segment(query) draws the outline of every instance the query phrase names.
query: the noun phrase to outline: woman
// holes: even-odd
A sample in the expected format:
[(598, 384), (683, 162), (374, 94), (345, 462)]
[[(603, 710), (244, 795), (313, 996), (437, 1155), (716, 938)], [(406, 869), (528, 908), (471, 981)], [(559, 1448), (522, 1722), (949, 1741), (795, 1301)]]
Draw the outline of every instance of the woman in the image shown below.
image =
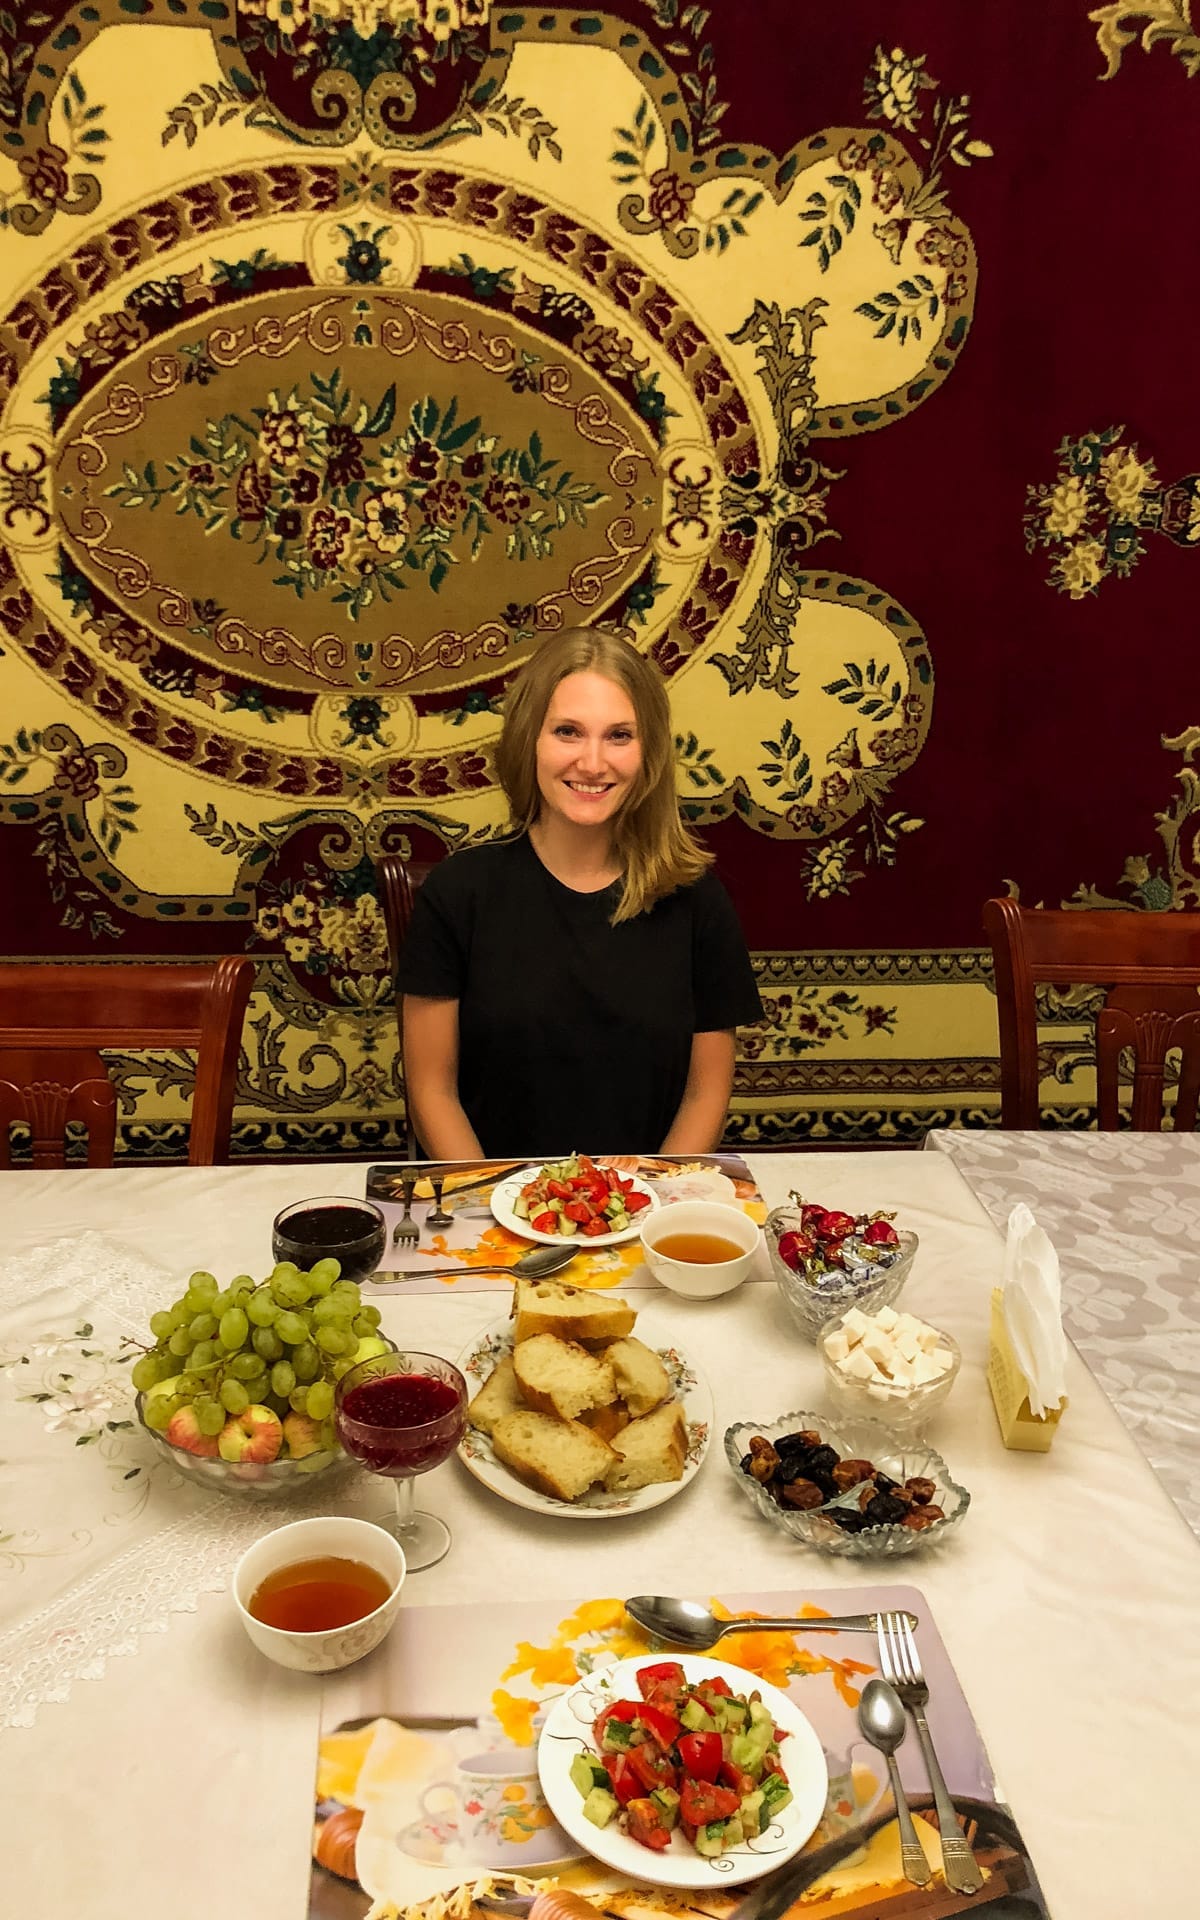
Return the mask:
[(512, 836), (455, 853), (435, 868), (418, 892), (400, 969), (406, 1087), (417, 1134), (431, 1157), (544, 1156), (580, 1150), (710, 1152), (721, 1136), (733, 1079), (735, 1026), (762, 1018), (759, 998), (733, 906), (679, 817), (668, 699), (659, 671), (623, 640), (598, 630), (572, 629), (543, 642), (510, 693), (495, 763), (511, 812)]

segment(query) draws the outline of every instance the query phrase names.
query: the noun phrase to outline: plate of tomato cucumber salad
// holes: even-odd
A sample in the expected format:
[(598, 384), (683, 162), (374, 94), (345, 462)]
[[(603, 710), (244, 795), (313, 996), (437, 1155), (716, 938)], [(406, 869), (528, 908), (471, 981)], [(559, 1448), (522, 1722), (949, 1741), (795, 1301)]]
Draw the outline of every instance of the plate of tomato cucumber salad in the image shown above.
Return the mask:
[(645, 1182), (600, 1164), (585, 1154), (574, 1153), (563, 1159), (526, 1168), (495, 1185), (490, 1206), (497, 1221), (510, 1231), (545, 1244), (568, 1242), (583, 1246), (606, 1247), (634, 1239), (640, 1231), (643, 1217), (658, 1205), (656, 1194)]
[(594, 1670), (555, 1702), (539, 1739), (538, 1766), (544, 1794), (558, 1825), (600, 1862), (637, 1880), (674, 1887), (729, 1886), (756, 1878), (795, 1855), (816, 1829), (826, 1805), (827, 1769), (821, 1743), (807, 1718), (787, 1695), (737, 1666), (695, 1655), (656, 1659), (650, 1655)]

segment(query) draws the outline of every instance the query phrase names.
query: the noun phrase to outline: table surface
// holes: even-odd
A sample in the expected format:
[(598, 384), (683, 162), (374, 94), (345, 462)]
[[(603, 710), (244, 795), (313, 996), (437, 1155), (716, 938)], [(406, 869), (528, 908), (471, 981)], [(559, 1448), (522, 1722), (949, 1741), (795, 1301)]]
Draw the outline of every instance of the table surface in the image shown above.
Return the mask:
[(1025, 1202), (1054, 1244), (1060, 1261), (1065, 1329), (1193, 1532), (1200, 1538), (1200, 1135), (1165, 1133), (978, 1132), (945, 1130), (929, 1134), (926, 1144), (951, 1158), (1002, 1232), (1014, 1204)]
[[(1200, 1718), (1175, 1706), (1200, 1700), (1198, 1545), (1083, 1362), (1069, 1356), (1069, 1409), (1050, 1455), (1031, 1456), (1002, 1448), (985, 1381), (989, 1296), (1002, 1271), (1002, 1244), (992, 1220), (945, 1154), (881, 1153), (758, 1157), (751, 1162), (765, 1197), (777, 1204), (792, 1187), (851, 1211), (891, 1206), (922, 1241), (903, 1304), (953, 1334), (964, 1350), (961, 1378), (930, 1436), (974, 1498), (965, 1526), (943, 1546), (891, 1572), (924, 1590), (1035, 1862), (1055, 1920), (1102, 1920), (1133, 1912), (1167, 1920), (1196, 1912), (1194, 1851), (1183, 1810), (1200, 1768)], [(233, 1903), (259, 1920), (299, 1920), (305, 1911), (319, 1685), (263, 1662), (242, 1634), (226, 1595), (212, 1592), (157, 1633), (130, 1636), (128, 1651), (0, 1737), (6, 1831), (5, 1909), (50, 1920), (126, 1920), (130, 1913), (205, 1920)], [(796, 1595), (862, 1583), (872, 1564), (814, 1556), (763, 1523), (728, 1474), (719, 1439), (727, 1424), (821, 1405), (819, 1358), (793, 1331), (774, 1285), (756, 1282), (715, 1303), (688, 1303), (663, 1294), (681, 1341), (709, 1375), (716, 1403), (715, 1442), (697, 1480), (680, 1498), (646, 1514), (580, 1528), (500, 1503), (453, 1461), (425, 1479), (421, 1499), (450, 1521), (455, 1544), (445, 1561), (410, 1578), (405, 1606), (533, 1595), (776, 1589)], [(95, 1230), (181, 1277), (199, 1263), (221, 1274), (267, 1267), (270, 1221), (280, 1206), (328, 1185), (329, 1169), (273, 1168), (0, 1174), (6, 1260), (63, 1237)], [(410, 1344), (455, 1355), (497, 1312), (494, 1296), (384, 1296), (384, 1329)], [(67, 1446), (43, 1489), (48, 1513), (72, 1468)], [(4, 1564), (0, 1540), (0, 1625), (22, 1577)], [(365, 1168), (339, 1167), (336, 1185), (361, 1193)]]

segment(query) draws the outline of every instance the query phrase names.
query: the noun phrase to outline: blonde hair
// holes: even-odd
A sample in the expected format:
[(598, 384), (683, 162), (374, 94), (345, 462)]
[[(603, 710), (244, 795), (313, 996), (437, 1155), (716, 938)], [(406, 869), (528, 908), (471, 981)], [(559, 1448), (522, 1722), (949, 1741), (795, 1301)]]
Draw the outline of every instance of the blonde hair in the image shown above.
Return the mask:
[(624, 639), (603, 629), (572, 628), (546, 639), (524, 668), (507, 699), (503, 727), (494, 760), (508, 804), (514, 831), (527, 831), (537, 820), (541, 805), (536, 766), (537, 742), (554, 690), (563, 679), (578, 672), (594, 672), (611, 681), (628, 695), (635, 712), (642, 753), (641, 764), (631, 792), (612, 822), (613, 847), (623, 869), (623, 890), (612, 919), (614, 924), (635, 917), (678, 888), (694, 883), (712, 862), (712, 856), (699, 846), (681, 820), (674, 776), (674, 744), (666, 688), (659, 670)]

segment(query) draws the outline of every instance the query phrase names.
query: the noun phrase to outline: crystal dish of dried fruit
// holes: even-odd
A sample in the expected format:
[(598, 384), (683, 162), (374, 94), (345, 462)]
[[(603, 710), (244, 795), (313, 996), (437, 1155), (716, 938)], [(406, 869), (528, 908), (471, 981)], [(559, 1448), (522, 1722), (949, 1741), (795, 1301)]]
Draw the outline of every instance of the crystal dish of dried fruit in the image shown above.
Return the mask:
[(739, 1485), (765, 1518), (803, 1544), (826, 1553), (851, 1557), (897, 1557), (942, 1541), (963, 1521), (971, 1495), (954, 1481), (942, 1457), (926, 1444), (897, 1437), (877, 1422), (864, 1419), (837, 1420), (808, 1410), (784, 1414), (770, 1423), (740, 1422), (725, 1434), (725, 1455)]
[(764, 1235), (772, 1268), (794, 1322), (814, 1342), (823, 1328), (856, 1306), (866, 1311), (890, 1304), (898, 1295), (910, 1271), (918, 1246), (917, 1235), (895, 1228), (892, 1214), (880, 1211), (855, 1215), (806, 1202), (793, 1192), (790, 1204), (773, 1209), (764, 1223)]

